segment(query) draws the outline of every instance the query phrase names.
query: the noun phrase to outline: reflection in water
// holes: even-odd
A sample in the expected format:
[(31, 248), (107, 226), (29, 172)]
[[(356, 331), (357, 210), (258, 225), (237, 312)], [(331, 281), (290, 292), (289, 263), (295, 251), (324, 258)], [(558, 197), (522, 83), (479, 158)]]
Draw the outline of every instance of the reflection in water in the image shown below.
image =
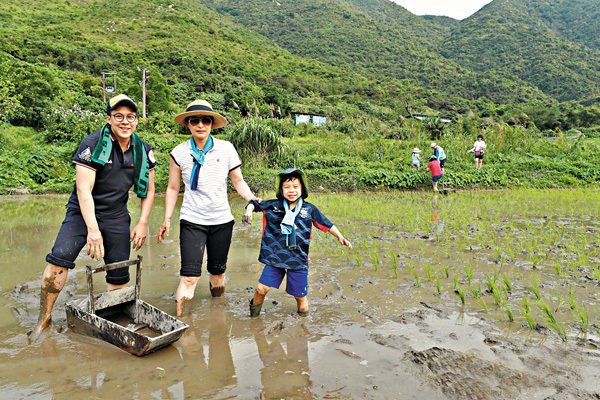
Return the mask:
[(445, 226), (445, 221), (441, 217), (442, 210), (439, 204), (439, 197), (437, 194), (432, 197), (431, 212), (431, 224), (430, 231), (436, 233), (440, 233), (444, 230)]
[(283, 333), (278, 335), (266, 334), (262, 320), (254, 320), (258, 328), (255, 332), (255, 339), (260, 358), (263, 364), (261, 371), (261, 381), (263, 388), (260, 398), (271, 399), (291, 398), (298, 399), (311, 399), (315, 397), (311, 392), (311, 385), (309, 369), (307, 334), (301, 324), (297, 324), (290, 327)]

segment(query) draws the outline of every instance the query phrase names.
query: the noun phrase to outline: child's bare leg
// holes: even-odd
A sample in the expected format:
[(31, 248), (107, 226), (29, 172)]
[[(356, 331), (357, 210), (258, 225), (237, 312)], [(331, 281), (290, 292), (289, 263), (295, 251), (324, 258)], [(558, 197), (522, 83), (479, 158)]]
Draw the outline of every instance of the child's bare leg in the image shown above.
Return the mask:
[(189, 303), (194, 296), (196, 286), (199, 280), (199, 277), (181, 276), (180, 278), (180, 282), (175, 294), (176, 300), (176, 316), (181, 317), (184, 313), (185, 306)]
[(436, 191), (437, 193), (438, 189), (438, 185), (437, 183), (433, 183), (433, 191)]
[(252, 304), (257, 305), (263, 303), (266, 296), (270, 289), (270, 287), (265, 285), (261, 283), (258, 283), (253, 299)]
[(309, 306), (307, 298), (307, 296), (303, 296), (301, 297), (295, 297), (295, 298), (297, 302), (297, 309), (299, 313), (307, 313), (309, 310)]
[(263, 284), (259, 282), (255, 291), (254, 297), (252, 299), (249, 306), (250, 312), (250, 317), (253, 318), (257, 317), (260, 315), (262, 304), (266, 296), (270, 289), (270, 287)]

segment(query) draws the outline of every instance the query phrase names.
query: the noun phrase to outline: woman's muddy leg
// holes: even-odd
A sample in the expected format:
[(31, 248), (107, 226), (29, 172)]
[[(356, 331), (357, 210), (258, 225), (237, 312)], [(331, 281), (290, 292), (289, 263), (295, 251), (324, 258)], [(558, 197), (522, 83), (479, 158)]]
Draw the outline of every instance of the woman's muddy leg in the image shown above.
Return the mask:
[(180, 282), (175, 294), (176, 302), (176, 316), (180, 317), (184, 315), (186, 306), (191, 302), (191, 300), (194, 296), (196, 286), (199, 280), (199, 277), (181, 276), (180, 278)]

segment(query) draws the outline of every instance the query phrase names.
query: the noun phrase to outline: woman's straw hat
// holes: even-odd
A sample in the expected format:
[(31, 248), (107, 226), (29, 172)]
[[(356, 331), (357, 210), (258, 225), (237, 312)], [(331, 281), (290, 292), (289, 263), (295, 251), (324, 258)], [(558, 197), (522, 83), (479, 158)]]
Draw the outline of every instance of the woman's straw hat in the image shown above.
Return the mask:
[(415, 153), (419, 153), (422, 151), (418, 148), (414, 148), (412, 152)]
[(228, 122), (225, 117), (215, 112), (212, 107), (210, 103), (204, 100), (195, 100), (188, 105), (185, 112), (179, 114), (175, 116), (175, 121), (179, 124), (185, 126), (186, 124), (186, 118), (192, 116), (203, 116), (205, 115), (213, 117), (213, 122), (212, 129), (220, 128), (226, 126)]

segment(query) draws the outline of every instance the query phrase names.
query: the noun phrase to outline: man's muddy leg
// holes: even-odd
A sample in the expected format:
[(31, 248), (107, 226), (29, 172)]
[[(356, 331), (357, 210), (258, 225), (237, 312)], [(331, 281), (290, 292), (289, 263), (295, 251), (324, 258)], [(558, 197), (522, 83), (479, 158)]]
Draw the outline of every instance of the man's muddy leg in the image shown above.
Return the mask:
[(52, 310), (55, 303), (66, 282), (68, 274), (68, 269), (51, 264), (47, 264), (42, 276), (42, 279), (40, 295), (40, 313), (38, 319), (38, 323), (35, 329), (30, 333), (29, 338), (30, 343), (36, 342), (43, 331), (51, 325)]
[(195, 288), (199, 280), (199, 277), (181, 276), (180, 278), (180, 282), (175, 294), (176, 300), (176, 316), (179, 317), (183, 316), (186, 311), (186, 306), (190, 304), (195, 292)]

